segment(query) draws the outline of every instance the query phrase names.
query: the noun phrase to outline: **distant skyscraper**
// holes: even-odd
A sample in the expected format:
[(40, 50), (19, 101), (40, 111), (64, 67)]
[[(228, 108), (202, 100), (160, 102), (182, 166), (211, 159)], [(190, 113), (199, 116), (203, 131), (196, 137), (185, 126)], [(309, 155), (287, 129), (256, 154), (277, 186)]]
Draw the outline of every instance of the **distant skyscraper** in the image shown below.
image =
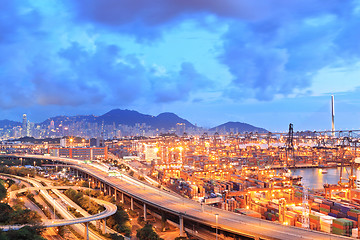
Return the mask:
[(181, 135), (185, 133), (186, 127), (185, 123), (177, 123), (176, 126), (176, 133), (179, 135)]
[(54, 122), (52, 119), (49, 126), (50, 130), (54, 130), (55, 128)]
[(23, 138), (24, 136), (28, 136), (28, 126), (27, 115), (25, 114), (23, 114), (22, 129), (22, 134)]

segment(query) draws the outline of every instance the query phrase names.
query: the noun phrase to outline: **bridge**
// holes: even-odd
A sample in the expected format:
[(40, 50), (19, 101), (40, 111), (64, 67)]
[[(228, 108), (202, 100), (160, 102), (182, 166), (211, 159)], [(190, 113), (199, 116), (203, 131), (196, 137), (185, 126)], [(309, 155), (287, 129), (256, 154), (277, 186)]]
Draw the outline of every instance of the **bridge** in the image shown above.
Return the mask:
[(300, 228), (282, 225), (278, 223), (250, 217), (208, 206), (204, 206), (199, 203), (152, 186), (125, 175), (118, 177), (109, 177), (106, 169), (103, 169), (95, 164), (86, 164), (81, 161), (64, 158), (33, 155), (0, 155), (0, 158), (7, 158), (14, 159), (18, 158), (51, 160), (55, 163), (60, 163), (59, 167), (67, 167), (77, 175), (88, 180), (90, 185), (98, 188), (106, 194), (114, 196), (117, 201), (123, 202), (128, 201), (132, 210), (135, 202), (142, 207), (145, 221), (148, 210), (161, 215), (165, 223), (167, 219), (178, 224), (180, 231), (180, 236), (185, 236), (185, 228), (191, 228), (191, 226), (198, 228), (204, 228), (228, 237), (236, 239), (323, 239), (350, 239), (346, 237)]
[[(51, 227), (55, 227), (71, 225), (85, 223), (85, 229), (84, 233), (85, 239), (89, 239), (89, 222), (106, 219), (106, 218), (115, 214), (117, 210), (117, 206), (109, 202), (95, 198), (89, 198), (92, 200), (101, 205), (105, 207), (105, 210), (97, 214), (79, 218), (67, 219), (49, 220), (42, 223), (41, 226), (46, 228)], [(71, 188), (75, 190), (83, 190), (88, 188), (73, 186), (48, 186), (44, 187), (40, 185), (37, 181), (27, 178), (5, 174), (0, 173), (0, 175), (19, 179), (23, 181), (29, 182), (36, 187), (29, 187), (16, 190), (10, 192), (10, 199), (14, 198), (18, 193), (23, 193), (29, 191), (40, 191), (47, 200), (49, 202), (51, 202), (52, 198), (45, 190), (52, 190), (56, 189), (63, 190)], [(0, 226), (1, 231), (18, 230), (27, 225), (8, 225), (4, 226)], [(105, 221), (103, 221), (103, 225), (104, 229), (106, 228)]]

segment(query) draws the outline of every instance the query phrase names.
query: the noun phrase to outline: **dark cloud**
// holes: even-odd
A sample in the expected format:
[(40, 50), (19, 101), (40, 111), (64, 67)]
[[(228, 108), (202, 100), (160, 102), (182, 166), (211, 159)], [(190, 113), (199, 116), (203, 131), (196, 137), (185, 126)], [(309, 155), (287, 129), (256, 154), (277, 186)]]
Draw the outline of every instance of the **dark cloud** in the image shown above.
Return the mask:
[(143, 0), (81, 0), (77, 1), (69, 1), (70, 5), (75, 7), (75, 15), (77, 19), (109, 27), (120, 32), (135, 36), (139, 39), (145, 39), (157, 36), (170, 27), (174, 27), (178, 23), (183, 20), (191, 20), (200, 22), (209, 15), (213, 15), (219, 19), (234, 19), (247, 22), (266, 21), (270, 19), (283, 19), (289, 16), (296, 18), (300, 18), (304, 16), (326, 13), (338, 13), (347, 9), (338, 6), (344, 5), (342, 0), (330, 0), (325, 3), (320, 0), (297, 0), (293, 1), (281, 0), (254, 1), (244, 0), (225, 0), (221, 1), (215, 0), (157, 0), (153, 1)]
[(122, 42), (117, 42), (117, 35), (130, 35), (141, 41), (151, 41), (160, 37), (170, 29), (175, 29), (185, 21), (195, 22), (199, 28), (210, 29), (220, 25), (228, 27), (221, 39), (221, 46), (216, 46), (217, 59), (232, 75), (231, 83), (223, 94), (234, 99), (251, 98), (267, 101), (278, 95), (285, 96), (298, 92), (305, 92), (311, 85), (313, 78), (318, 71), (326, 67), (342, 67), (359, 61), (360, 47), (359, 43), (360, 33), (356, 30), (360, 21), (358, 1), (329, 0), (325, 2), (321, 0), (274, 0), (260, 1), (238, 0), (153, 0), (98, 0), (56, 1), (61, 10), (51, 9), (53, 13), (58, 11), (59, 16), (44, 14), (53, 6), (48, 2), (41, 7), (36, 7), (29, 1), (12, 1), (0, 0), (1, 9), (0, 14), (0, 106), (8, 108), (21, 105), (56, 105), (79, 106), (86, 104), (129, 104), (138, 101), (152, 103), (182, 101), (188, 100), (198, 93), (209, 89), (217, 91), (216, 79), (209, 79), (199, 72), (189, 60), (178, 60), (177, 69), (167, 69), (158, 72), (156, 59), (148, 58), (151, 62), (146, 62), (139, 56), (130, 54), (123, 50)]
[[(219, 59), (228, 69), (233, 76), (232, 84), (225, 94), (239, 92), (244, 93), (235, 98), (255, 98), (261, 100), (271, 100), (276, 95), (286, 96), (295, 92), (304, 91), (311, 86), (312, 78), (320, 69), (338, 64), (342, 61), (348, 62), (349, 56), (354, 60), (359, 60), (358, 56), (352, 52), (359, 47), (358, 40), (359, 32), (355, 30), (359, 21), (359, 7), (357, 1), (330, 0), (325, 2), (321, 0), (297, 0), (293, 1), (283, 0), (252, 1), (244, 0), (177, 0), (173, 1), (163, 0), (150, 1), (144, 0), (84, 0), (75, 2), (75, 15), (79, 20), (97, 25), (106, 26), (109, 30), (133, 36), (140, 41), (152, 39), (159, 37), (167, 30), (178, 26), (182, 21), (187, 20), (198, 22), (201, 27), (206, 28), (206, 16), (213, 16), (217, 19), (217, 23), (227, 23), (229, 28), (223, 39), (224, 43), (220, 51)], [(167, 99), (177, 98), (175, 93), (160, 98)]]

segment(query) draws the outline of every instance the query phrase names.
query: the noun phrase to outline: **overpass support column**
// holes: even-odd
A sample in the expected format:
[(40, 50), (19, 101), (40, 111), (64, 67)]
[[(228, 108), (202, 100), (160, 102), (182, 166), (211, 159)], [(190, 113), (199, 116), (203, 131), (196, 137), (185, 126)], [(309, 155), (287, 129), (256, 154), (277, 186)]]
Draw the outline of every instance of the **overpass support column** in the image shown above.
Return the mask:
[(105, 218), (101, 221), (103, 221), (103, 234), (106, 234), (106, 218)]
[(134, 202), (133, 197), (130, 197), (131, 203), (131, 210), (134, 210)]
[(179, 218), (180, 218), (179, 221), (180, 235), (180, 237), (185, 237), (184, 226), (184, 224), (183, 215), (180, 215)]
[(144, 208), (143, 206), (144, 210), (144, 220), (146, 223), (147, 219), (147, 207), (145, 203), (144, 204)]
[(89, 240), (89, 222), (86, 222), (85, 225), (84, 239), (87, 240)]
[(165, 231), (166, 227), (166, 224), (167, 220), (166, 215), (164, 211), (161, 211), (161, 230), (164, 231)]

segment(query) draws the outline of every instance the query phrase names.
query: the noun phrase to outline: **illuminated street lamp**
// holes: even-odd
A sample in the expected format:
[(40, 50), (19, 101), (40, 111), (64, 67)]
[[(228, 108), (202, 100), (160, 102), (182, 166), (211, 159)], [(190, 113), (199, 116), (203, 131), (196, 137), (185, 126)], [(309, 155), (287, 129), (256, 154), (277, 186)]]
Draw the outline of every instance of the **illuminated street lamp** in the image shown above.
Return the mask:
[(53, 202), (54, 212), (54, 218), (53, 222), (55, 220), (56, 216), (55, 217), (56, 212), (55, 205), (55, 198), (53, 198)]
[(218, 215), (220, 215), (216, 213), (215, 215), (216, 221), (216, 240), (218, 240)]

